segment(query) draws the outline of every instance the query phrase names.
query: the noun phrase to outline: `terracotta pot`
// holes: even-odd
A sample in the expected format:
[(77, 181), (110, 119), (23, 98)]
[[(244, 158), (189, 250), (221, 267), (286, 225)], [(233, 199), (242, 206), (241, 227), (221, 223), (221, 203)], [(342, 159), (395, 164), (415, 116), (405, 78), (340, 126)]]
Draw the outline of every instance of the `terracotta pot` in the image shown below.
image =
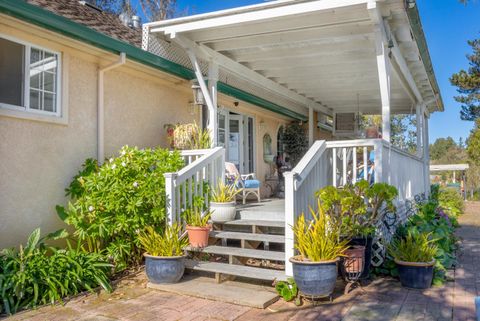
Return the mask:
[(345, 255), (343, 264), (346, 272), (349, 273), (362, 273), (364, 269), (365, 253), (365, 246), (358, 245), (354, 245), (345, 251)]
[(366, 138), (378, 138), (379, 136), (379, 132), (377, 128), (378, 127), (370, 127), (365, 130), (365, 134)]
[(186, 228), (188, 235), (190, 246), (197, 248), (202, 248), (207, 246), (208, 245), (209, 235), (211, 228), (210, 226), (204, 227), (199, 227), (191, 226), (187, 225)]

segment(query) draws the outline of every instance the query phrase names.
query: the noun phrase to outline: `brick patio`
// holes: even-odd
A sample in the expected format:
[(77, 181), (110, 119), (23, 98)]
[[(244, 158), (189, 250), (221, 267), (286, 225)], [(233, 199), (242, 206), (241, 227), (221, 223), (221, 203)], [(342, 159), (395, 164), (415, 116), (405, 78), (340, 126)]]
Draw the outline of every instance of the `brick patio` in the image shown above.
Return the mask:
[(459, 263), (454, 273), (455, 282), (448, 282), (442, 287), (436, 287), (423, 291), (408, 290), (401, 288), (397, 281), (390, 279), (378, 279), (362, 289), (357, 289), (348, 295), (336, 297), (333, 303), (324, 303), (315, 307), (308, 304), (298, 308), (291, 304), (280, 301), (264, 310), (254, 309), (236, 305), (177, 295), (146, 289), (146, 279), (141, 275), (121, 282), (114, 293), (85, 296), (74, 299), (62, 306), (46, 307), (18, 314), (7, 320), (57, 321), (70, 320), (93, 321), (111, 321), (124, 320), (139, 321), (162, 320), (243, 320), (247, 321), (264, 320), (280, 321), (285, 320), (342, 320), (346, 321), (377, 320), (381, 321), (390, 320), (402, 321), (423, 320), (451, 320), (460, 321), (475, 320), (474, 297), (479, 295), (480, 273), (480, 258), (478, 254), (480, 250), (480, 203), (468, 203), (467, 213), (460, 218), (461, 228), (457, 231), (462, 240), (462, 252), (459, 257)]

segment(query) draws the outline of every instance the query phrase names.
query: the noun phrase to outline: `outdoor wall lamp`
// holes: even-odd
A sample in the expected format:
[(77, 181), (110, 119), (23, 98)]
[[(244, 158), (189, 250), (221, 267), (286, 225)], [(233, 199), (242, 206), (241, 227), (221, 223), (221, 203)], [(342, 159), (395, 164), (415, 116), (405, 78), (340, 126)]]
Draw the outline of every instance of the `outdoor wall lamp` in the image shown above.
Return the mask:
[(192, 86), (191, 86), (193, 93), (194, 100), (193, 104), (196, 105), (205, 105), (205, 99), (202, 91), (201, 88), (196, 80), (195, 80), (193, 81), (192, 82)]
[(406, 8), (411, 9), (413, 9), (415, 7), (416, 3), (416, 1), (414, 0), (407, 0), (405, 1), (406, 5)]

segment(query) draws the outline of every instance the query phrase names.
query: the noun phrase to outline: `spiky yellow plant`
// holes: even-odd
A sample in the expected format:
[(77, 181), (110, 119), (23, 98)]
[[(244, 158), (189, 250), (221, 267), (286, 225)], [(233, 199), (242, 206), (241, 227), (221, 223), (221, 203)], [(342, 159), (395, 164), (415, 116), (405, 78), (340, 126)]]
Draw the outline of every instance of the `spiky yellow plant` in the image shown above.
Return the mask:
[(295, 236), (295, 248), (300, 254), (300, 259), (315, 262), (334, 260), (343, 255), (348, 246), (348, 240), (341, 240), (340, 236), (341, 230), (341, 224), (337, 223), (322, 210), (319, 203), (316, 211), (310, 207), (310, 212), (312, 217), (311, 221), (307, 222), (304, 212), (300, 215), (292, 229)]

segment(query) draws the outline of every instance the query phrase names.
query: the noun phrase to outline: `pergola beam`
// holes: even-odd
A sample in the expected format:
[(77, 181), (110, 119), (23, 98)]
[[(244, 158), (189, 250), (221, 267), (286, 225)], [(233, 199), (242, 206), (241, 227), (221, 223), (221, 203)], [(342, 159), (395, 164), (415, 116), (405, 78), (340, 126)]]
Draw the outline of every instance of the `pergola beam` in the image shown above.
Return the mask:
[[(291, 16), (308, 13), (325, 11), (358, 5), (365, 4), (368, 0), (318, 0), (316, 1), (302, 2), (295, 4), (252, 11), (242, 12), (236, 14), (233, 20), (231, 14), (209, 18), (201, 19), (196, 21), (186, 22), (169, 26), (162, 26), (162, 23), (156, 23), (149, 24), (152, 32), (162, 31), (166, 34), (170, 34), (174, 37), (176, 33), (189, 32), (211, 28), (225, 27), (231, 25), (240, 25), (245, 23)], [(158, 28), (154, 27), (158, 24)]]

